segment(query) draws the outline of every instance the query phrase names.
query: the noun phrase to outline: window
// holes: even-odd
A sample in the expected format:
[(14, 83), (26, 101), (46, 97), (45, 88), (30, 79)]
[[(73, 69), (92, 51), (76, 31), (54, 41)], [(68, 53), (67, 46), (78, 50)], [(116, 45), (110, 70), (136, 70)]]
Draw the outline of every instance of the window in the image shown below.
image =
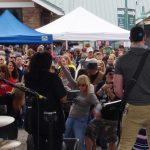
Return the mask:
[(48, 24), (50, 21), (50, 11), (46, 10), (47, 9), (42, 9), (41, 18), (41, 26)]

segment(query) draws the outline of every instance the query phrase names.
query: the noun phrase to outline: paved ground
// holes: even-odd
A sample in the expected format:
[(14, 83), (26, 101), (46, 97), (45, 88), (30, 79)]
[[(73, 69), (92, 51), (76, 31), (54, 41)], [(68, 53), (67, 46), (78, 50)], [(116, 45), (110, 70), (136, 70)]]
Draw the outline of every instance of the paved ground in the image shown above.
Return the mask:
[[(19, 131), (18, 140), (22, 143), (20, 144), (22, 145), (15, 149), (16, 150), (27, 150), (26, 142), (27, 136), (27, 132), (26, 132), (22, 129), (20, 129)], [(99, 148), (97, 148), (97, 150), (102, 150)]]
[(18, 140), (22, 143), (20, 144), (22, 145), (15, 149), (16, 150), (27, 150), (26, 143), (27, 136), (27, 132), (26, 132), (22, 129), (20, 129), (19, 131)]

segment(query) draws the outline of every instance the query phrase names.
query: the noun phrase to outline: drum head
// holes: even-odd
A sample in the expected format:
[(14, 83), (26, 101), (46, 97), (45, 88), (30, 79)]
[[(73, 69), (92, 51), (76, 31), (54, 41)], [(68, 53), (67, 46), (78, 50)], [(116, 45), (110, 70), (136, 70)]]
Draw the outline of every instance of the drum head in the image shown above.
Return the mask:
[(7, 116), (0, 116), (0, 127), (1, 127), (11, 124), (13, 122), (14, 122), (15, 119), (13, 117)]

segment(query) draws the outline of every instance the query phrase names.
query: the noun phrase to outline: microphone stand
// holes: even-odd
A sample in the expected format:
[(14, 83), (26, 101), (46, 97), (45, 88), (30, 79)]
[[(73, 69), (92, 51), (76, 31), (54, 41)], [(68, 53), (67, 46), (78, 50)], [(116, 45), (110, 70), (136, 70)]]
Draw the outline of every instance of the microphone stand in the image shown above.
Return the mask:
[(45, 99), (47, 98), (37, 92), (30, 89), (24, 86), (17, 86), (16, 84), (12, 83), (9, 81), (1, 77), (0, 76), (0, 81), (1, 81), (7, 84), (8, 85), (9, 85), (14, 88), (16, 88), (24, 92), (26, 92), (34, 96), (39, 99)]
[[(36, 97), (37, 98), (35, 99), (44, 100), (47, 98), (45, 97), (44, 96), (39, 94), (39, 93), (28, 88), (24, 86), (17, 86), (16, 84), (12, 83), (9, 81), (1, 77), (0, 76), (0, 81), (1, 81), (14, 88), (16, 88), (24, 92), (26, 92)], [(37, 101), (37, 146), (39, 150), (39, 104), (38, 100)]]

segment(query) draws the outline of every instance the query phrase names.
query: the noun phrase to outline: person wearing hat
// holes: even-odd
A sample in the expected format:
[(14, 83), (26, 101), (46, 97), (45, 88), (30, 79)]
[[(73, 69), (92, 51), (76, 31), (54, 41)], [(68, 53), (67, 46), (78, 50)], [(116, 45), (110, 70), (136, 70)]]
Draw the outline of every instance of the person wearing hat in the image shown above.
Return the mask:
[(93, 51), (94, 51), (92, 47), (88, 47), (87, 50), (87, 57), (86, 61), (88, 61), (94, 57)]
[(103, 61), (103, 54), (100, 52), (96, 52), (94, 55), (95, 58), (99, 61)]
[[(86, 49), (86, 53), (83, 53), (83, 55), (81, 56), (80, 64), (78, 65), (76, 73), (75, 78), (77, 78), (78, 71), (81, 69), (85, 68), (86, 69), (88, 62), (92, 61), (90, 60), (95, 60), (96, 61), (96, 59), (94, 57), (93, 51), (94, 51), (92, 47), (89, 47)], [(85, 57), (85, 58), (82, 57), (84, 54)], [(82, 58), (83, 58), (83, 59), (82, 60)]]
[[(96, 141), (98, 141), (98, 143), (101, 147), (103, 149), (107, 149), (107, 143), (108, 145), (108, 150), (116, 150), (117, 147), (115, 143), (116, 143), (117, 139), (117, 132), (119, 113), (119, 103), (116, 103), (116, 104), (105, 106), (107, 107), (103, 107), (101, 111), (98, 109), (97, 108), (93, 110), (94, 118), (89, 124), (86, 131), (86, 142), (87, 150), (96, 150), (92, 148), (96, 145)], [(106, 103), (118, 100), (113, 90), (113, 84), (114, 68), (112, 67), (108, 67), (106, 70), (103, 80), (98, 85), (96, 89), (96, 93), (100, 102), (102, 105)]]
[[(131, 44), (130, 51), (129, 51), (118, 59), (115, 66), (114, 86), (114, 90), (116, 94), (119, 98), (124, 98), (128, 105), (129, 105), (127, 109), (127, 114), (123, 115), (122, 132), (121, 138), (119, 146), (119, 150), (131, 150), (135, 142), (138, 132), (141, 127), (145, 127), (147, 131), (148, 135), (148, 138), (150, 138), (150, 85), (150, 67), (149, 63), (150, 59), (150, 55), (148, 52), (147, 56), (148, 55), (145, 62), (143, 67), (134, 86), (130, 92), (127, 97), (125, 97), (124, 96), (124, 93), (129, 90), (127, 90), (127, 83), (128, 83), (132, 80), (138, 66), (144, 53), (150, 51), (145, 44), (146, 40), (146, 36), (144, 31), (143, 28), (136, 26), (131, 29), (130, 34), (130, 38)], [(148, 143), (150, 147), (150, 140), (148, 140)]]
[(94, 59), (90, 61), (89, 61), (87, 65), (88, 76), (89, 76), (91, 83), (92, 84), (95, 86), (103, 79), (103, 73), (101, 72), (99, 72), (97, 61)]

